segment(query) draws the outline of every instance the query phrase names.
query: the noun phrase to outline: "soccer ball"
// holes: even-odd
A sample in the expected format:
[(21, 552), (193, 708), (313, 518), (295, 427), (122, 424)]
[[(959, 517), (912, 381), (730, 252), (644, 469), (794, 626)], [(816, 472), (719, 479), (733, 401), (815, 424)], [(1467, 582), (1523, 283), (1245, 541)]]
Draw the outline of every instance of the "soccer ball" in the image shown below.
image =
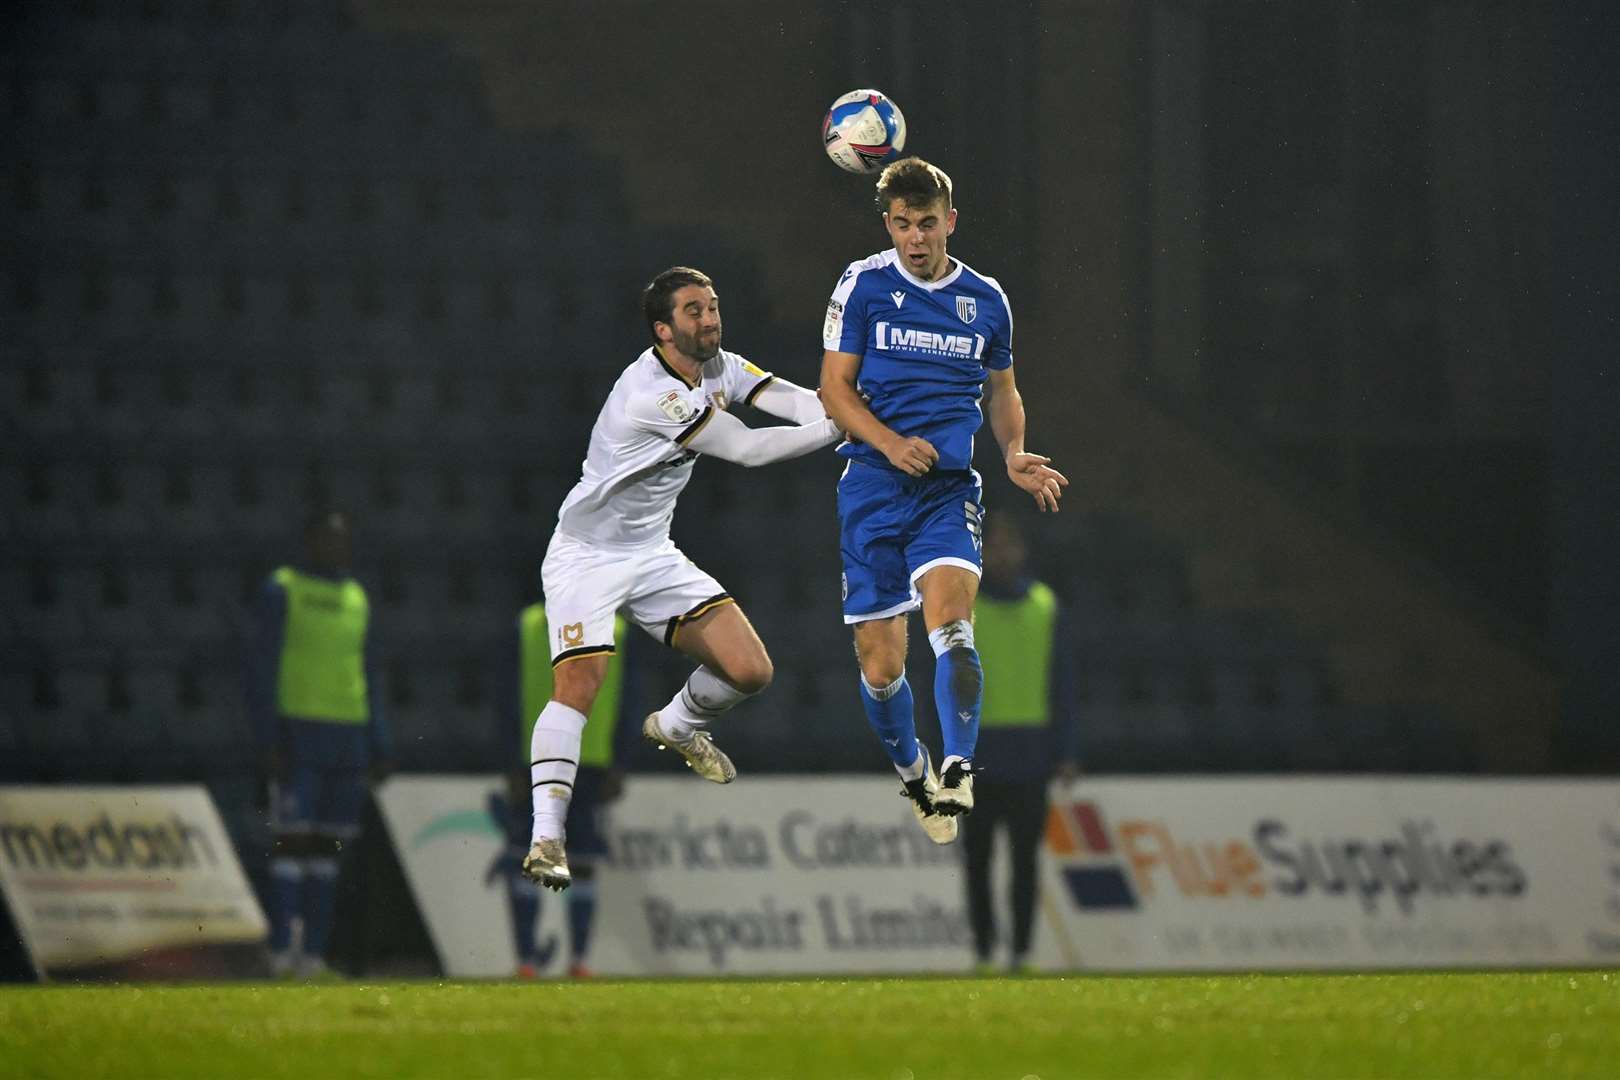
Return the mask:
[(864, 174), (876, 171), (902, 155), (906, 139), (906, 122), (898, 106), (880, 91), (873, 89), (858, 89), (842, 95), (833, 102), (824, 119), (822, 134), (826, 153), (837, 166), (851, 173)]

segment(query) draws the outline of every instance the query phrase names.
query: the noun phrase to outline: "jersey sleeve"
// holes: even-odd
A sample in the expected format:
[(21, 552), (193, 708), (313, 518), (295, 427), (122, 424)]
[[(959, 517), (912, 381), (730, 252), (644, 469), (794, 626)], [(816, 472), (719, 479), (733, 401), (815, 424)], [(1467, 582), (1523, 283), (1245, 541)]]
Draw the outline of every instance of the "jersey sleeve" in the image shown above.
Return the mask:
[(861, 267), (859, 263), (850, 265), (839, 280), (828, 303), (823, 330), (823, 345), (826, 350), (859, 355), (864, 354), (867, 330), (865, 306), (862, 291), (857, 287), (861, 277)]
[(710, 422), (715, 410), (692, 391), (665, 383), (665, 387), (648, 387), (631, 396), (625, 406), (625, 419), (636, 429), (666, 438), (683, 447)]
[(999, 320), (990, 340), (986, 367), (991, 370), (1005, 370), (1013, 365), (1012, 341), (1013, 320), (1009, 299), (993, 279), (987, 279), (995, 289), (1003, 310), (1003, 318)]
[(722, 384), (727, 402), (753, 405), (759, 394), (776, 379), (773, 375), (738, 354), (722, 353), (726, 361), (722, 375)]
[(691, 440), (693, 450), (745, 466), (753, 467), (800, 456), (839, 440), (843, 435), (829, 417), (804, 425), (782, 425), (751, 428), (735, 417), (723, 412), (716, 415), (711, 423)]
[(823, 418), (827, 413), (816, 392), (804, 388), (784, 379), (774, 379), (767, 384), (762, 384), (750, 401), (754, 408), (773, 416), (799, 424), (809, 423)]

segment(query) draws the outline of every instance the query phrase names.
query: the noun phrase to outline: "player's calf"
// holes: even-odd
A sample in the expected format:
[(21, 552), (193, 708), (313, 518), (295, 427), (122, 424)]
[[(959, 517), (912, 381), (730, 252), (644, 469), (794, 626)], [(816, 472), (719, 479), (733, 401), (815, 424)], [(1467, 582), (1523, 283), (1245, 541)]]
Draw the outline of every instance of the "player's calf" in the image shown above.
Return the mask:
[(941, 726), (945, 763), (953, 759), (970, 760), (976, 747), (982, 704), (983, 673), (980, 658), (975, 646), (972, 623), (964, 619), (947, 621), (929, 633), (929, 640), (936, 657), (935, 680), (935, 699)]

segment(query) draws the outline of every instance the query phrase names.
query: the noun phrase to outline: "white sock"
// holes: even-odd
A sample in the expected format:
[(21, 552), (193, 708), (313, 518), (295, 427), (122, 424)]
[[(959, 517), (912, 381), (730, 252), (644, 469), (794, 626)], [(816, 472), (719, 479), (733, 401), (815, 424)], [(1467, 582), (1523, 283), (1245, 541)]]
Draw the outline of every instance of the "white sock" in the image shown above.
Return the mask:
[(919, 751), (915, 761), (910, 765), (905, 767), (895, 766), (903, 781), (913, 781), (923, 778), (926, 773), (926, 755), (919, 740), (918, 747)]
[(936, 658), (955, 647), (975, 648), (975, 639), (973, 625), (967, 620), (953, 620), (938, 627), (927, 635)]
[(586, 721), (585, 715), (554, 700), (548, 702), (537, 719), (531, 737), (531, 788), (533, 807), (532, 840), (565, 838), (564, 826), (578, 764), (582, 734)]
[(699, 666), (669, 702), (659, 710), (659, 727), (670, 740), (680, 743), (688, 742), (696, 732), (707, 728), (710, 722), (750, 696), (741, 692), (704, 666)]

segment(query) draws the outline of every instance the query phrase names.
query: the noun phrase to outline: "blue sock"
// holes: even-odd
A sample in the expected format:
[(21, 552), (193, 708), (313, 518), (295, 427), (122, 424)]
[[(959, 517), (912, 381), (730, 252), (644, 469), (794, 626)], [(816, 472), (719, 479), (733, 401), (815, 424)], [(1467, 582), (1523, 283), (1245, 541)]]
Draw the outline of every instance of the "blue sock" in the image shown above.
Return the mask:
[(517, 956), (519, 964), (537, 963), (537, 924), (542, 900), (538, 886), (520, 874), (514, 874), (509, 878), (507, 894)]
[(983, 681), (981, 662), (975, 646), (972, 625), (963, 619), (944, 624), (930, 633), (929, 638), (936, 657), (934, 691), (942, 732), (944, 758), (958, 757), (971, 760), (975, 751), (979, 727)]
[(874, 688), (861, 677), (861, 698), (870, 725), (878, 735), (886, 751), (897, 768), (906, 769), (916, 762), (919, 752), (914, 723), (912, 692), (903, 674), (888, 687)]
[(597, 897), (597, 887), (594, 879), (575, 880), (568, 892), (568, 910), (570, 957), (574, 964), (583, 964), (588, 950)]
[(325, 857), (304, 860), (303, 904), (304, 930), (302, 952), (307, 957), (324, 958), (332, 931), (335, 911), (338, 870), (338, 859)]
[(300, 909), (303, 878), (303, 869), (297, 860), (283, 856), (275, 856), (270, 863), (270, 884), (268, 893), (270, 930), (269, 945), (272, 951), (281, 952), (289, 949), (291, 941), (291, 922)]

